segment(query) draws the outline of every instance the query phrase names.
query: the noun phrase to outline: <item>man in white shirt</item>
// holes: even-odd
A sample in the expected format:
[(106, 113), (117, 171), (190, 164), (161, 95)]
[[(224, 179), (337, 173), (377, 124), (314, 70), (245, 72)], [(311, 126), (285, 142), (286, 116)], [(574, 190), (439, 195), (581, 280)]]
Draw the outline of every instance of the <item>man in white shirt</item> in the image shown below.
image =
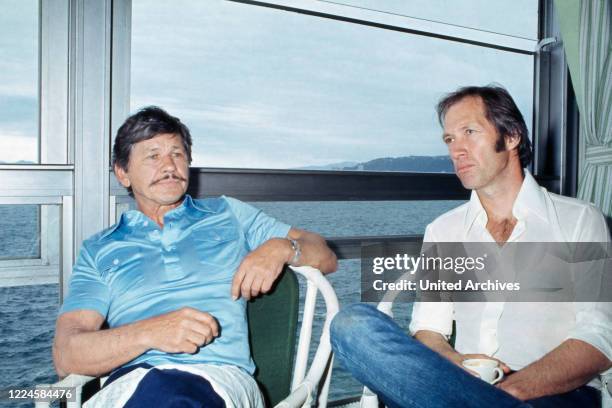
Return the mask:
[[(410, 330), (416, 341), (409, 337), (387, 317), (369, 305), (360, 304), (347, 308), (338, 315), (332, 325), (332, 343), (338, 359), (359, 380), (378, 395), (387, 406), (414, 407), (430, 406), (443, 407), (594, 407), (599, 406), (598, 375), (612, 366), (612, 311), (609, 303), (539, 302), (418, 302), (414, 306)], [(456, 172), (464, 187), (473, 191), (469, 202), (440, 216), (426, 228), (424, 242), (491, 242), (500, 245), (516, 242), (609, 242), (610, 238), (602, 213), (588, 203), (550, 193), (538, 185), (526, 168), (531, 161), (531, 148), (525, 123), (519, 110), (506, 90), (498, 87), (465, 87), (447, 96), (438, 105), (438, 115), (444, 130), (443, 136)], [(462, 361), (472, 358), (496, 359), (506, 375), (495, 387), (477, 378), (463, 368)], [(455, 348), (448, 343), (455, 320), (457, 330)]]

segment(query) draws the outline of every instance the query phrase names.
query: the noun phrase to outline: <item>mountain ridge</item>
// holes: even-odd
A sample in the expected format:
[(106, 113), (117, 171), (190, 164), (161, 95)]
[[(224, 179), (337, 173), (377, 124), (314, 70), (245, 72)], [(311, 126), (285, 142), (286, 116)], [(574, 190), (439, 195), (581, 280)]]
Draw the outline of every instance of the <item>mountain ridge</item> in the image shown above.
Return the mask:
[(298, 170), (331, 170), (354, 171), (386, 171), (409, 172), (453, 173), (454, 171), (452, 163), (448, 155), (434, 156), (422, 156), (410, 155), (412, 156), (388, 157), (377, 158), (364, 162), (344, 162), (328, 164), (329, 165), (299, 167)]

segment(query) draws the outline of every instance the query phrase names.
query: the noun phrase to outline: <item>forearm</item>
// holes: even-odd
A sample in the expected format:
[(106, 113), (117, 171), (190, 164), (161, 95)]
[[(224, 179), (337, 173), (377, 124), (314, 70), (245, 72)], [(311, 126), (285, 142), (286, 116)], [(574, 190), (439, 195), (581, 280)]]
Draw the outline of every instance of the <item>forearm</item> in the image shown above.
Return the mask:
[(53, 356), (57, 372), (62, 377), (72, 373), (96, 376), (107, 373), (139, 356), (148, 350), (141, 331), (140, 321), (132, 324), (112, 329), (92, 331), (85, 331), (77, 329), (68, 330), (65, 335), (56, 337), (53, 348)]
[(460, 364), (461, 354), (456, 351), (440, 333), (427, 330), (421, 330), (415, 333), (415, 338), (426, 346), (454, 363)]
[(569, 339), (539, 360), (509, 376), (502, 382), (498, 386), (521, 400), (525, 400), (567, 392), (577, 388), (587, 383), (598, 374), (604, 371), (612, 366), (609, 359), (594, 347), (580, 340)]
[(296, 266), (307, 265), (311, 266), (319, 270), (324, 274), (334, 272), (337, 268), (337, 259), (335, 254), (327, 245), (325, 240), (320, 236), (316, 234), (304, 231), (300, 231), (300, 233), (294, 238), (290, 232), (289, 237), (298, 241), (301, 249), (301, 254)]

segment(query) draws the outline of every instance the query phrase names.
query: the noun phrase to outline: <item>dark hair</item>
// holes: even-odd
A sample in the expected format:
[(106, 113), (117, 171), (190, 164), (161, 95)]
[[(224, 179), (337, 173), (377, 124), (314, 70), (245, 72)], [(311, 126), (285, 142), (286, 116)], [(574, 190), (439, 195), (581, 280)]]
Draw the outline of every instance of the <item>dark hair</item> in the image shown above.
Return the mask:
[(179, 119), (170, 115), (161, 108), (154, 106), (150, 106), (144, 108), (127, 118), (118, 131), (114, 143), (112, 155), (112, 163), (113, 167), (116, 165), (127, 171), (131, 150), (135, 144), (142, 141), (151, 139), (160, 134), (175, 134), (181, 137), (184, 149), (187, 155), (188, 162), (191, 163), (191, 148), (192, 142), (189, 130)]
[(496, 145), (496, 151), (502, 151), (505, 147), (505, 136), (518, 135), (520, 139), (518, 147), (518, 154), (520, 162), (522, 168), (526, 168), (531, 162), (533, 156), (531, 144), (528, 135), (528, 130), (522, 115), (508, 91), (500, 86), (490, 86), (481, 87), (473, 86), (463, 87), (454, 92), (447, 95), (439, 102), (436, 108), (440, 124), (443, 126), (444, 117), (449, 109), (454, 105), (467, 97), (479, 97), (482, 101), (485, 107), (485, 113), (486, 117), (495, 127), (498, 133), (498, 139)]

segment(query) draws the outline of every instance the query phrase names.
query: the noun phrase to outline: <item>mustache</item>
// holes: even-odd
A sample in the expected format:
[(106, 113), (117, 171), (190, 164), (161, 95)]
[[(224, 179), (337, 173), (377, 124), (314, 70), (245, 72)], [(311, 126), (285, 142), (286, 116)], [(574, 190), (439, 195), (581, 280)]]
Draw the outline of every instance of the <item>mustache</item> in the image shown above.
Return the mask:
[(167, 175), (162, 177), (154, 181), (150, 184), (151, 186), (158, 183), (169, 179), (173, 179), (186, 182), (187, 181), (185, 178), (175, 174), (169, 174)]

